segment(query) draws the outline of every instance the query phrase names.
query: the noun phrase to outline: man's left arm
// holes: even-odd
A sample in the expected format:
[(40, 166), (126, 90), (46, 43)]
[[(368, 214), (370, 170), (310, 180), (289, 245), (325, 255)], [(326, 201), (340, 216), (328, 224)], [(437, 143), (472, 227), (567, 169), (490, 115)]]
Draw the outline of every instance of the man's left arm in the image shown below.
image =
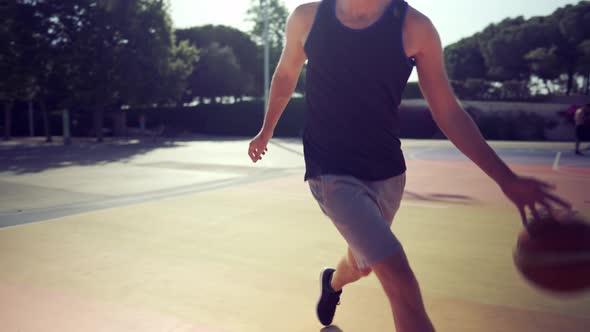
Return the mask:
[(498, 184), (506, 195), (517, 207), (521, 215), (522, 220), (526, 223), (526, 215), (525, 208), (529, 208), (532, 214), (538, 219), (537, 205), (544, 206), (551, 213), (550, 201), (569, 208), (569, 204), (558, 197), (549, 192), (553, 186), (534, 179), (519, 177), (504, 163), (487, 143), (472, 119), (463, 109), (454, 94), (451, 87), (445, 70), (442, 47), (438, 33), (430, 21), (426, 19), (420, 30), (420, 44), (415, 57), (421, 90), (429, 105), (434, 119), (439, 127), (452, 143)]

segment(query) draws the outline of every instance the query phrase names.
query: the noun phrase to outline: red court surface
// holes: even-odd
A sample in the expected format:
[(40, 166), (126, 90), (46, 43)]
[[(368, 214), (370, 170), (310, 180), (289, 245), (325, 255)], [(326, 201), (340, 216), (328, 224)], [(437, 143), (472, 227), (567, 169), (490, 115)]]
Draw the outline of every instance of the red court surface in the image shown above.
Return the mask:
[[(182, 168), (182, 172), (210, 172), (215, 164), (221, 172), (236, 172), (218, 185), (183, 191), (167, 189), (170, 194), (68, 214), (48, 220), (38, 220), (0, 228), (0, 332), (79, 331), (230, 332), (289, 331), (395, 331), (387, 301), (374, 275), (346, 287), (332, 327), (323, 329), (313, 313), (318, 293), (318, 274), (324, 266), (335, 264), (347, 247), (331, 223), (322, 214), (304, 182), (300, 143), (284, 139), (270, 146), (266, 161), (258, 165), (242, 164), (247, 140), (231, 142), (188, 143), (165, 153), (158, 149), (143, 157), (152, 160), (125, 160), (139, 169)], [(408, 175), (404, 201), (392, 228), (402, 242), (422, 288), (427, 309), (438, 331), (587, 332), (590, 325), (590, 292), (561, 297), (538, 290), (522, 279), (511, 260), (517, 234), (521, 228), (517, 211), (503, 197), (499, 188), (446, 142), (405, 141)], [(494, 147), (517, 172), (556, 184), (558, 194), (568, 199), (581, 214), (590, 217), (590, 157), (575, 158), (566, 145), (497, 143)], [(48, 181), (43, 174), (61, 175), (50, 168), (39, 173), (3, 173), (2, 182), (25, 186), (34, 181)], [(121, 171), (112, 190), (125, 185), (126, 172)], [(175, 160), (190, 153), (201, 156), (192, 162)], [(241, 159), (237, 163), (223, 162), (223, 155)], [(206, 151), (219, 151), (219, 157), (207, 157)], [(14, 218), (12, 211), (1, 216)], [(56, 189), (60, 181), (51, 180)]]

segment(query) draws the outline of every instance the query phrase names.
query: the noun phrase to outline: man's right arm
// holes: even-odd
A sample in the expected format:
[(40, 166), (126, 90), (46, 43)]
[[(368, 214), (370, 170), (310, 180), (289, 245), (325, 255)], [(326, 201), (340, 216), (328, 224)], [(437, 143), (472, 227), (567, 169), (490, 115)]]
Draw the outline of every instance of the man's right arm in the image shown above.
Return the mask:
[(287, 20), (286, 29), (286, 43), (272, 78), (268, 105), (265, 105), (267, 110), (262, 128), (256, 137), (251, 141), (248, 154), (254, 163), (260, 160), (265, 153), (268, 142), (273, 135), (276, 126), (294, 91), (302, 68), (306, 60), (306, 56), (303, 47), (304, 39), (309, 29), (309, 9), (303, 5), (296, 8)]

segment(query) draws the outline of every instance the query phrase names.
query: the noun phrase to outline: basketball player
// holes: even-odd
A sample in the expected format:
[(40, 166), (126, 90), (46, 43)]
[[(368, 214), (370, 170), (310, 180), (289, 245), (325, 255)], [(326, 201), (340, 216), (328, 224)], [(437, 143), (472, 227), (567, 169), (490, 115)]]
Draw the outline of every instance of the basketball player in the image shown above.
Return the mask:
[(552, 202), (568, 207), (567, 203), (550, 192), (552, 186), (534, 179), (521, 177), (512, 172), (486, 143), (472, 120), (464, 111), (451, 90), (443, 63), (443, 52), (437, 31), (429, 19), (402, 0), (324, 0), (301, 5), (289, 16), (286, 26), (286, 43), (272, 80), (268, 109), (262, 128), (249, 144), (248, 155), (254, 163), (260, 160), (265, 153), (275, 127), (293, 92), (303, 65), (307, 59), (306, 101), (307, 105), (303, 142), (306, 167), (305, 179), (323, 212), (330, 218), (349, 245), (348, 251), (334, 269), (324, 269), (321, 274), (322, 291), (316, 310), (320, 323), (331, 325), (343, 287), (374, 271), (387, 295), (398, 332), (427, 332), (435, 330), (424, 308), (419, 286), (400, 243), (389, 227), (400, 204), (404, 188), (406, 167), (400, 146), (398, 109), (403, 91), (413, 67), (417, 68), (420, 86), (438, 125), (454, 144), (496, 182), (518, 209), (524, 222), (526, 209), (537, 215), (537, 206), (548, 207)]

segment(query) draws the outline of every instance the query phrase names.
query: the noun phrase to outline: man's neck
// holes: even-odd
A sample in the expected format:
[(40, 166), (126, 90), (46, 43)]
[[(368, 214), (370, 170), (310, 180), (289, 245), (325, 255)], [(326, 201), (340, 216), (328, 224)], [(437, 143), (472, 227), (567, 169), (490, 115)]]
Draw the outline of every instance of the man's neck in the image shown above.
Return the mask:
[(337, 11), (349, 17), (365, 17), (378, 16), (391, 2), (397, 0), (336, 0)]

